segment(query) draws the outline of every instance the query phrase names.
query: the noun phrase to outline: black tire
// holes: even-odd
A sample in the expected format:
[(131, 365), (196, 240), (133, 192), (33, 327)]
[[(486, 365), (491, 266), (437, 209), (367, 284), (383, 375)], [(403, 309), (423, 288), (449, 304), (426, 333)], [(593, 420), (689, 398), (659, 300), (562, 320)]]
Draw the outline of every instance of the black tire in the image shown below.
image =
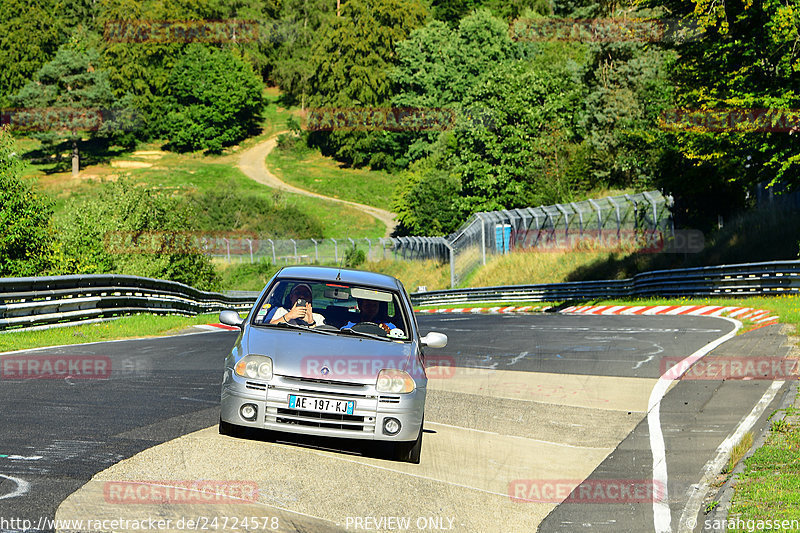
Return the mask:
[(414, 441), (395, 443), (395, 459), (399, 461), (410, 462), (408, 463), (419, 464), (420, 462), (423, 431), (422, 424), (417, 439)]

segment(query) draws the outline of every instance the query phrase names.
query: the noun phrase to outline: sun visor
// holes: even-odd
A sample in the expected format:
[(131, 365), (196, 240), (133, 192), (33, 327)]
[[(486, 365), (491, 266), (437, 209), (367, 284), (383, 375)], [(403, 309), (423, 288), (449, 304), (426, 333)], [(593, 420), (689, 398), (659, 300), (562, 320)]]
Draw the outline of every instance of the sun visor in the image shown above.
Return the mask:
[(392, 297), (391, 293), (380, 291), (368, 289), (354, 287), (350, 290), (353, 297), (359, 299), (363, 299), (374, 300), (384, 302), (392, 302)]

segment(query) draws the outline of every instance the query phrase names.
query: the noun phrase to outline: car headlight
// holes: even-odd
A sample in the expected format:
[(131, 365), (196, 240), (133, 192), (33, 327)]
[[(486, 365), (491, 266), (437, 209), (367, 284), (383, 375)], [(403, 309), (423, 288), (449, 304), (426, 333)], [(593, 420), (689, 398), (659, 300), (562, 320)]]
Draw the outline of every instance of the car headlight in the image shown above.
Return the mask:
[(415, 383), (411, 376), (405, 371), (397, 369), (384, 369), (379, 372), (376, 385), (377, 392), (394, 393), (409, 393), (414, 391), (415, 387)]
[(246, 355), (237, 362), (235, 366), (235, 373), (240, 376), (253, 379), (258, 379), (267, 381), (272, 379), (273, 375), (273, 363), (270, 357), (259, 355)]

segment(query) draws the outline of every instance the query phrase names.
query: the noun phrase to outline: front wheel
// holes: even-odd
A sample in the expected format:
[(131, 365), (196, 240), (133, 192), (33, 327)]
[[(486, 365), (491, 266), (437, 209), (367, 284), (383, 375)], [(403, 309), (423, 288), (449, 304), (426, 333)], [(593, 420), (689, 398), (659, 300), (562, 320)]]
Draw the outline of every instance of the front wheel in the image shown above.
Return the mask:
[(410, 462), (408, 463), (419, 464), (421, 453), (423, 426), (421, 424), (418, 436), (415, 441), (403, 442), (399, 442), (395, 444), (395, 459), (399, 461)]

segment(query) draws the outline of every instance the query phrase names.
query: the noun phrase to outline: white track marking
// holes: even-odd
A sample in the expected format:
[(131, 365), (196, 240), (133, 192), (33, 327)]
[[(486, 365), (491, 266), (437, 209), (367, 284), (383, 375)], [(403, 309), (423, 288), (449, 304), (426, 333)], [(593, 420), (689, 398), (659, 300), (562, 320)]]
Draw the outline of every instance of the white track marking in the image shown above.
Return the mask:
[[(653, 504), (654, 528), (655, 533), (671, 533), (671, 512), (669, 507), (668, 486), (668, 477), (665, 445), (660, 420), (660, 404), (669, 387), (677, 376), (668, 379), (662, 376), (652, 390), (648, 403), (648, 427), (653, 458), (653, 483), (660, 483), (663, 488), (663, 497), (660, 501), (654, 498)], [(676, 367), (686, 369), (724, 342), (734, 337), (742, 325), (739, 321), (725, 317), (719, 317), (734, 324), (734, 329), (730, 332), (707, 344), (666, 371), (663, 375), (672, 375), (677, 374), (671, 370)]]
[(645, 355), (647, 355), (646, 359), (640, 361), (632, 368), (635, 370), (639, 368), (644, 364), (652, 361), (655, 357), (657, 355), (664, 352), (664, 348), (658, 344), (654, 343), (653, 344), (658, 350)]
[[(499, 436), (506, 438), (518, 439), (545, 444), (550, 445), (578, 449), (606, 450), (610, 450), (614, 447), (603, 447), (581, 446), (549, 441), (514, 435), (503, 434), (495, 432), (484, 430), (459, 426), (431, 421), (432, 422), (425, 422), (425, 425), (437, 425), (462, 430), (475, 432)], [(580, 427), (584, 426), (576, 425)]]
[(672, 306), (656, 306), (652, 308), (642, 312), (641, 314), (644, 315), (654, 315), (659, 314), (663, 311), (670, 308)]
[(704, 497), (715, 476), (720, 472), (730, 456), (731, 450), (752, 427), (764, 412), (785, 382), (781, 381), (774, 381), (748, 415), (740, 422), (735, 431), (724, 440), (717, 449), (715, 457), (705, 465), (702, 478), (700, 483), (692, 486), (689, 490), (691, 493), (681, 516), (678, 527), (678, 533), (691, 533), (696, 526), (696, 517), (699, 512)]
[(0, 478), (4, 478), (10, 480), (16, 484), (16, 489), (12, 492), (0, 496), (0, 500), (4, 499), (8, 499), (16, 497), (22, 496), (27, 493), (30, 487), (29, 483), (27, 481), (17, 478), (0, 474)]
[(518, 355), (511, 359), (511, 361), (507, 363), (507, 367), (513, 365), (519, 361), (527, 356), (529, 352), (525, 351), (523, 351)]

